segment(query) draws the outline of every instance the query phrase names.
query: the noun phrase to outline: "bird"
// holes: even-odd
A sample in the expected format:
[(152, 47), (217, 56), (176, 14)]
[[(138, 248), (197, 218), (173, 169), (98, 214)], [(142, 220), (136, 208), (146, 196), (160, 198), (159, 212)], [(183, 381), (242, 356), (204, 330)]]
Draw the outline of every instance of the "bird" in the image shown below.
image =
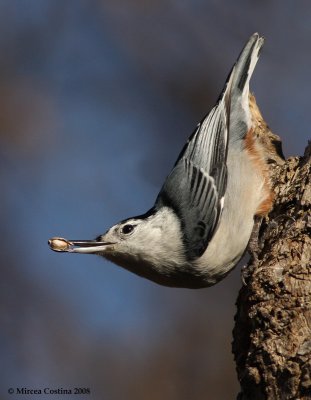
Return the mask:
[(253, 117), (251, 112), (249, 83), (257, 62), (265, 39), (255, 32), (246, 43), (230, 73), (216, 104), (197, 126), (180, 153), (171, 171), (167, 177), (151, 209), (142, 215), (125, 219), (113, 226), (94, 240), (69, 240), (58, 237), (51, 238), (48, 242), (51, 249), (55, 251), (73, 253), (96, 254), (142, 277), (164, 286), (195, 289), (211, 286), (223, 279), (237, 264), (245, 253), (254, 225), (255, 217), (267, 215), (272, 208), (273, 198), (264, 152), (255, 134)]

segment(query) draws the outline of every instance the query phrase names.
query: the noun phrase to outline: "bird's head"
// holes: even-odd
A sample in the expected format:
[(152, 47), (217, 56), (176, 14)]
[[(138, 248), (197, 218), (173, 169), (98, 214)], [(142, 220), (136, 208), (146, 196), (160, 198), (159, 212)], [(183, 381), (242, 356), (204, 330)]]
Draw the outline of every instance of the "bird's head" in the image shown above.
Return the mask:
[(181, 228), (179, 219), (170, 208), (164, 207), (159, 209), (152, 209), (147, 213), (141, 216), (131, 218), (124, 220), (113, 226), (104, 234), (99, 236), (94, 240), (69, 240), (58, 238), (49, 239), (49, 244), (52, 250), (74, 253), (95, 254), (102, 256), (120, 266), (136, 274), (161, 284), (169, 286), (184, 286), (178, 283), (177, 275), (183, 280), (183, 266), (187, 266)]

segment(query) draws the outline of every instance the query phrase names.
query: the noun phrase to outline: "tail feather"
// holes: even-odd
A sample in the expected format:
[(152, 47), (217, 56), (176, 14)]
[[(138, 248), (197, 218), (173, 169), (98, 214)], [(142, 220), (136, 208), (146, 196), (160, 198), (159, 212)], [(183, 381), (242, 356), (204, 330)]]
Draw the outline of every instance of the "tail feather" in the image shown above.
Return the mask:
[(230, 111), (229, 134), (229, 140), (232, 142), (238, 142), (242, 140), (248, 132), (251, 127), (251, 114), (249, 104), (249, 82), (259, 57), (259, 54), (265, 40), (256, 33), (250, 37), (250, 38), (243, 49), (232, 71), (230, 78)]
[(253, 72), (259, 57), (259, 53), (262, 46), (265, 40), (256, 33), (252, 35), (240, 54), (239, 58), (234, 67), (234, 73), (232, 85), (241, 91), (248, 88), (250, 78)]

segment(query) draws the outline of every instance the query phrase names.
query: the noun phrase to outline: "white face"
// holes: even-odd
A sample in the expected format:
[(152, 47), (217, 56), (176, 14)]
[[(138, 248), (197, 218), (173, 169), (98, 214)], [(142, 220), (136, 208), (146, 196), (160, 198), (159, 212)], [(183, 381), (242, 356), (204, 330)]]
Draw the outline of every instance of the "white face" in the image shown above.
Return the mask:
[(150, 235), (150, 220), (132, 218), (125, 221), (119, 223), (110, 228), (106, 233), (98, 237), (97, 240), (103, 243), (107, 243), (107, 246), (102, 249), (99, 249), (98, 253), (104, 256), (108, 256), (111, 254), (116, 255), (120, 253), (126, 255), (137, 254), (146, 244), (145, 242), (146, 236)]
[(145, 277), (149, 279), (159, 281), (159, 276), (167, 276), (172, 274), (185, 263), (185, 259), (183, 251), (183, 244), (181, 240), (181, 236), (179, 220), (170, 209), (163, 208), (154, 214), (149, 215), (145, 218), (131, 218), (112, 227), (103, 235), (96, 239), (103, 243), (110, 243), (103, 247), (99, 247), (96, 253), (103, 256), (109, 260), (137, 274)]
[(142, 260), (154, 257), (163, 259), (164, 248), (170, 247), (169, 252), (165, 254), (168, 257), (179, 253), (182, 245), (180, 242), (180, 231), (179, 222), (176, 216), (166, 209), (161, 210), (144, 218), (130, 218), (117, 224), (109, 229), (105, 234), (97, 238), (100, 242), (112, 243), (106, 248), (108, 249), (101, 254), (106, 257), (109, 253), (113, 253), (121, 255), (131, 258), (138, 258)]

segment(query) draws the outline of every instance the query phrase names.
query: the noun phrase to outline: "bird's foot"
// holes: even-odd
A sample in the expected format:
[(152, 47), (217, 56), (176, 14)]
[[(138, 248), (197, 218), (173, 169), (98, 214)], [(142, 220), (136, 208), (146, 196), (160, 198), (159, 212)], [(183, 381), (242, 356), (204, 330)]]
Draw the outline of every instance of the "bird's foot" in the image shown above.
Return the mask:
[(253, 270), (259, 259), (259, 255), (263, 247), (263, 241), (260, 235), (260, 230), (263, 219), (262, 217), (255, 216), (254, 225), (249, 241), (248, 246), (248, 250), (251, 256), (250, 262), (242, 267), (241, 272), (241, 279), (244, 286), (247, 286), (247, 281), (251, 274)]
[(254, 222), (254, 226), (249, 240), (248, 247), (251, 256), (251, 260), (256, 263), (259, 259), (259, 255), (263, 247), (264, 243), (264, 238), (260, 236), (260, 229), (262, 224), (263, 218), (261, 217), (256, 216)]

